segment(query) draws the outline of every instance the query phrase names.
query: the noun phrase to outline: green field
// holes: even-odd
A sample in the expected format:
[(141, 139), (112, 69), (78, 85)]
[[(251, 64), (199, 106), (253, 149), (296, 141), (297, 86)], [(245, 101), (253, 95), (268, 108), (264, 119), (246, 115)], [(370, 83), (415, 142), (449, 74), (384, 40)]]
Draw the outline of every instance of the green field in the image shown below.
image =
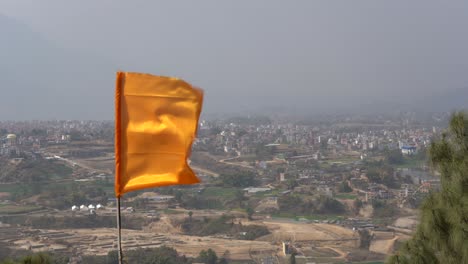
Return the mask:
[(281, 218), (289, 220), (298, 221), (302, 218), (312, 221), (315, 220), (323, 221), (324, 220), (340, 220), (344, 219), (344, 217), (339, 215), (320, 215), (316, 214), (308, 215), (297, 215), (281, 212), (280, 213), (271, 215), (274, 218)]
[(357, 157), (340, 157), (342, 158), (332, 159), (327, 160), (328, 162), (332, 164), (334, 163), (343, 164), (351, 163), (361, 160)]
[[(383, 264), (386, 262), (380, 261), (362, 261), (358, 262), (351, 262), (351, 264)], [(345, 262), (347, 263), (348, 263), (350, 262)], [(343, 263), (344, 263), (344, 262), (340, 262)]]
[(113, 195), (115, 190), (114, 187), (114, 183), (115, 182), (111, 181), (98, 180), (96, 181), (86, 183), (89, 184), (101, 187), (106, 193)]
[(207, 187), (202, 193), (203, 196), (210, 197), (221, 197), (225, 199), (231, 199), (235, 197), (235, 194), (237, 190), (236, 188), (232, 188), (216, 187)]
[(73, 183), (73, 181), (68, 179), (69, 180), (55, 181), (49, 181), (45, 182), (41, 181), (28, 183), (18, 183), (0, 184), (0, 192), (16, 193), (21, 192), (26, 192), (29, 190), (40, 187), (40, 189), (45, 190), (54, 190), (54, 189), (63, 187), (69, 185)]
[(0, 205), (0, 214), (15, 214), (28, 213), (34, 211), (36, 211), (42, 209), (42, 207), (32, 206), (25, 206), (7, 205)]
[(423, 159), (419, 159), (415, 157), (405, 157), (404, 159), (404, 163), (402, 164), (397, 165), (398, 168), (419, 168), (425, 166), (423, 165), (427, 165), (427, 160)]
[(334, 198), (339, 199), (354, 199), (352, 200), (356, 199), (357, 196), (355, 194), (343, 193), (338, 193), (340, 194), (336, 194)]
[(171, 209), (164, 209), (163, 212), (165, 214), (185, 214), (185, 212)]
[(269, 197), (273, 196), (277, 196), (279, 195), (281, 191), (277, 189), (273, 190), (264, 192), (259, 192), (254, 194), (253, 196), (259, 198)]
[(13, 193), (20, 191), (22, 187), (22, 185), (18, 184), (0, 184), (0, 192), (4, 192)]

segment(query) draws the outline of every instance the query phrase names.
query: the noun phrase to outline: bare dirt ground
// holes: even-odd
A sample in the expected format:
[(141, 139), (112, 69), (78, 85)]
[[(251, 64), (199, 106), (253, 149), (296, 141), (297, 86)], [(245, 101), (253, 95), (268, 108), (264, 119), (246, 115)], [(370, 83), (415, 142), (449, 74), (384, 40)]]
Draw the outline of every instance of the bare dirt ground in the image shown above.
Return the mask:
[(260, 201), (255, 209), (256, 212), (262, 212), (264, 211), (273, 209), (274, 210), (279, 210), (279, 206), (277, 200), (270, 197), (266, 197), (268, 198), (265, 198)]
[[(259, 251), (273, 255), (277, 254), (280, 247), (267, 242), (261, 241), (234, 240), (211, 237), (200, 237), (175, 234), (166, 234), (162, 235), (155, 232), (122, 229), (122, 244), (124, 251), (139, 247), (146, 248), (157, 247), (164, 245), (175, 248), (178, 251), (187, 256), (196, 257), (201, 250), (212, 249), (219, 255), (223, 254), (228, 250), (232, 259), (250, 259), (250, 254), (258, 254)], [(31, 249), (35, 251), (52, 250), (65, 251), (71, 248), (86, 255), (105, 255), (111, 250), (115, 250), (116, 246), (116, 230), (111, 228), (98, 228), (94, 229), (72, 229), (50, 230), (36, 230), (33, 236), (10, 240), (16, 248)]]
[(219, 174), (210, 170), (196, 166), (191, 165), (191, 168), (197, 173), (207, 174), (208, 175), (214, 177), (219, 177)]
[(366, 218), (371, 218), (373, 214), (373, 209), (372, 205), (366, 205), (362, 207), (359, 212), (359, 216)]
[(393, 252), (395, 243), (399, 238), (400, 237), (396, 236), (394, 237), (389, 239), (385, 239), (373, 240), (371, 243), (369, 250), (375, 252), (385, 254), (390, 254)]
[(354, 231), (340, 226), (328, 224), (320, 224), (300, 223), (284, 222), (264, 221), (263, 224), (266, 225), (272, 234), (263, 238), (275, 242), (279, 242), (287, 240), (296, 241), (333, 241), (354, 240), (358, 238)]
[(84, 167), (90, 169), (97, 171), (104, 171), (109, 172), (113, 169), (115, 165), (115, 161), (114, 158), (108, 157), (98, 157), (100, 158), (79, 159), (77, 159), (71, 158), (71, 160)]
[[(290, 241), (296, 246), (318, 251), (323, 251), (322, 255), (338, 260), (344, 260), (350, 248), (356, 248), (359, 236), (353, 231), (340, 226), (329, 224), (314, 224), (276, 221), (272, 220), (264, 221), (249, 221), (242, 217), (242, 223), (246, 225), (251, 224), (267, 226), (272, 234), (265, 236), (254, 241), (242, 240), (237, 240), (221, 236), (208, 236), (204, 237), (183, 235), (180, 229), (173, 225), (173, 220), (182, 217), (186, 217), (186, 214), (164, 214), (160, 216), (160, 221), (152, 223), (142, 230), (133, 230), (123, 229), (122, 234), (122, 241), (124, 250), (129, 250), (139, 247), (158, 247), (162, 245), (173, 247), (178, 251), (188, 256), (197, 256), (201, 250), (212, 249), (220, 256), (229, 251), (231, 259), (244, 260), (257, 256), (282, 256), (281, 250), (283, 241)], [(116, 250), (116, 228), (101, 228), (46, 230), (21, 228), (13, 233), (5, 233), (0, 240), (4, 240), (16, 248), (31, 249), (35, 251), (53, 250), (61, 252), (74, 252), (87, 255), (105, 255), (111, 250)], [(212, 214), (211, 212), (196, 211), (194, 215)]]
[(393, 225), (396, 227), (406, 229), (414, 229), (417, 225), (418, 223), (417, 216), (408, 216), (406, 217), (401, 217), (397, 219), (396, 220)]

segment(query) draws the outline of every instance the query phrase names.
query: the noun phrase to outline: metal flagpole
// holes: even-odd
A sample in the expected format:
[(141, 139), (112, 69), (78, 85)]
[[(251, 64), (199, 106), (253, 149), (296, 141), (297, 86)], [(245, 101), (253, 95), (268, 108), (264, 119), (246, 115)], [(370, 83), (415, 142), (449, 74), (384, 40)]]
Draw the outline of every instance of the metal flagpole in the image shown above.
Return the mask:
[(123, 264), (123, 258), (121, 242), (121, 216), (120, 199), (120, 195), (117, 199), (117, 220), (118, 238), (118, 254), (119, 264)]

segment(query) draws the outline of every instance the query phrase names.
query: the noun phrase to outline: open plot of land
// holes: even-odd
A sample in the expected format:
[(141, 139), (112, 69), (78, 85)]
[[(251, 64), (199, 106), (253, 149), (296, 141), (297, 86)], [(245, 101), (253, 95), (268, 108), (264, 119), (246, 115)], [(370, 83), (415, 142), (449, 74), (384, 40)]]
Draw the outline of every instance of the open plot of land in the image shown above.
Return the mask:
[(115, 164), (115, 161), (113, 157), (98, 157), (98, 158), (78, 159), (71, 159), (74, 161), (79, 164), (84, 166), (85, 167), (98, 171), (110, 171), (114, 168)]
[[(338, 225), (321, 223), (306, 223), (282, 219), (276, 219), (249, 221), (244, 218), (236, 218), (235, 222), (242, 221), (242, 225), (265, 225), (271, 233), (252, 241), (235, 239), (221, 234), (210, 236), (192, 236), (184, 235), (182, 229), (177, 225), (177, 221), (187, 217), (187, 210), (178, 210), (170, 210), (175, 213), (162, 213), (157, 221), (152, 222), (141, 230), (135, 230), (123, 229), (122, 234), (123, 250), (131, 250), (139, 247), (144, 248), (158, 247), (163, 245), (172, 247), (183, 254), (192, 257), (197, 256), (201, 250), (212, 249), (220, 256), (228, 250), (232, 259), (239, 260), (245, 260), (258, 257), (273, 256), (284, 257), (281, 251), (283, 242), (288, 242), (308, 261), (319, 263), (324, 263), (346, 261), (352, 252), (358, 250), (359, 236), (357, 232)], [(0, 241), (8, 242), (13, 248), (30, 249), (37, 252), (46, 250), (81, 255), (105, 255), (110, 251), (116, 249), (116, 229), (112, 228), (49, 229), (33, 229), (25, 227), (18, 227), (15, 232), (8, 228), (0, 228)], [(388, 254), (393, 250), (394, 244), (399, 238), (391, 232), (376, 232), (370, 251)], [(227, 212), (208, 210), (193, 210), (193, 218), (220, 216)], [(100, 211), (100, 214), (110, 214), (115, 213), (111, 208)], [(146, 216), (146, 213), (139, 212), (134, 215)], [(61, 215), (68, 212), (55, 212), (55, 215)]]
[(5, 214), (18, 214), (27, 213), (39, 210), (43, 208), (39, 206), (32, 206), (20, 205), (22, 206), (16, 205), (0, 205), (0, 215)]
[[(229, 250), (230, 254), (233, 259), (250, 259), (250, 254), (256, 254), (260, 253), (274, 255), (278, 253), (280, 247), (267, 242), (259, 241), (232, 240), (210, 237), (200, 237), (180, 235), (175, 234), (171, 235), (167, 234), (161, 235), (146, 231), (129, 230), (125, 229), (122, 232), (122, 245), (124, 250), (134, 249), (139, 247), (144, 248), (158, 247), (164, 245), (172, 247), (188, 256), (194, 257), (198, 255), (201, 250), (212, 248), (218, 255), (222, 255), (225, 251)], [(69, 251), (72, 249), (86, 255), (105, 255), (111, 250), (116, 250), (116, 230), (107, 228), (97, 228), (95, 229), (85, 229), (39, 230), (30, 230), (24, 232), (19, 239), (9, 238), (9, 242), (16, 248), (29, 249), (37, 252), (46, 250), (63, 251)]]
[(406, 229), (411, 229), (415, 228), (419, 221), (418, 222), (417, 217), (413, 216), (408, 216), (410, 217), (401, 217), (396, 220), (394, 224), (395, 227)]
[(277, 242), (289, 240), (294, 241), (336, 241), (357, 240), (358, 238), (357, 234), (353, 231), (349, 229), (335, 225), (327, 224), (296, 223), (292, 222), (265, 221), (263, 223), (270, 229), (272, 233), (268, 239), (272, 239), (272, 241)]
[(393, 252), (395, 243), (398, 239), (398, 238), (396, 235), (395, 237), (388, 239), (383, 239), (373, 240), (370, 246), (369, 250), (375, 252), (385, 254), (390, 254)]

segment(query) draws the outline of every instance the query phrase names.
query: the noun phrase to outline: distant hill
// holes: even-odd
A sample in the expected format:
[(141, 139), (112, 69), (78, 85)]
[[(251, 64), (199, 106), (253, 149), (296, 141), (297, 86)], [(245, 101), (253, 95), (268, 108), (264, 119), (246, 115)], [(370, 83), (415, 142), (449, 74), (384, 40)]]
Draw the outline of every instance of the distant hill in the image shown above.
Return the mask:
[[(2, 37), (0, 44), (0, 93), (0, 120), (23, 119), (72, 119), (76, 118), (97, 119), (112, 119), (113, 107), (113, 98), (115, 70), (109, 62), (98, 57), (70, 52), (55, 46), (43, 37), (32, 30), (25, 25), (5, 16), (0, 15), (0, 33)], [(88, 95), (85, 101), (76, 100), (76, 95)]]

